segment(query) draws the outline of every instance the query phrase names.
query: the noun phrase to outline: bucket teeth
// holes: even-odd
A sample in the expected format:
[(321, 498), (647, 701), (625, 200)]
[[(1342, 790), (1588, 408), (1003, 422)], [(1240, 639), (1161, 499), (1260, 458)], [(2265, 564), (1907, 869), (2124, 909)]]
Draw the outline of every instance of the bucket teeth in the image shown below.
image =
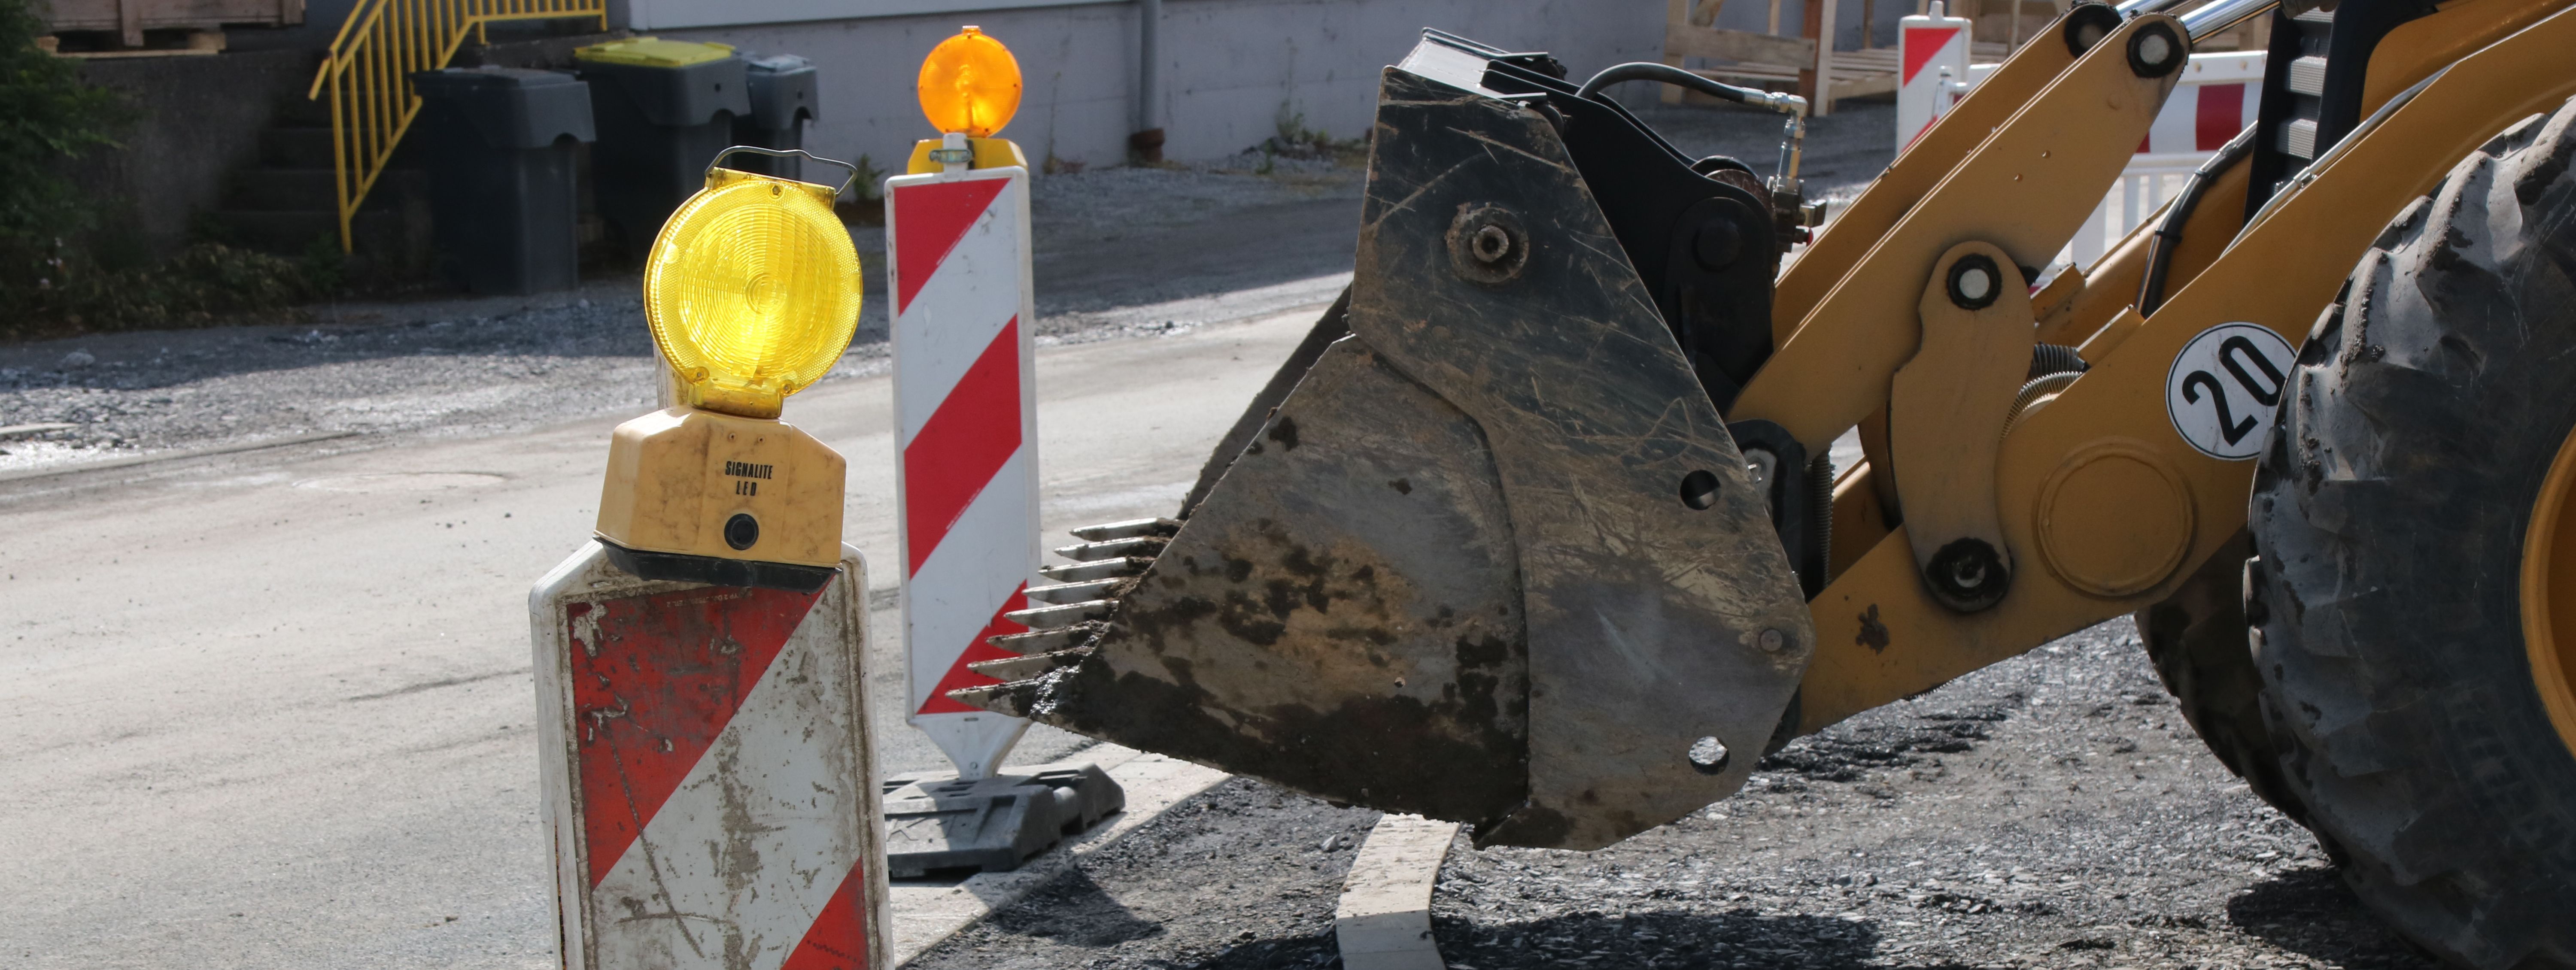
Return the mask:
[(951, 699), (968, 706), (1011, 717), (1028, 718), (1044, 679), (1029, 679), (999, 684), (950, 691), (947, 696)]
[(1131, 556), (1065, 564), (1052, 564), (1040, 567), (1040, 572), (1046, 577), (1068, 583), (1141, 575), (1154, 561), (1151, 556)]
[(1133, 581), (1126, 578), (1107, 578), (1080, 582), (1028, 587), (1024, 594), (1033, 601), (1056, 604), (1070, 604), (1096, 600), (1113, 599), (1122, 593)]
[(1021, 655), (1033, 655), (1059, 651), (1087, 644), (1098, 634), (1106, 629), (1107, 624), (1094, 621), (1032, 632), (991, 637), (986, 642), (993, 646)]
[(1087, 648), (1072, 649), (1024, 656), (975, 662), (967, 665), (972, 672), (1007, 682), (1032, 679), (1061, 668), (1073, 666), (1093, 652)]
[(1004, 618), (1032, 629), (1051, 629), (1089, 621), (1106, 620), (1118, 605), (1114, 600), (1092, 600), (1083, 602), (1034, 608), (1006, 613)]
[(1031, 601), (1048, 605), (1007, 613), (1006, 619), (1030, 628), (1030, 632), (987, 638), (989, 644), (1021, 656), (970, 663), (968, 669), (1005, 683), (950, 691), (947, 696), (960, 703), (1009, 716), (1027, 718), (1046, 684), (1065, 676), (1094, 653), (1095, 646), (1119, 606), (1118, 598), (1130, 590), (1180, 528), (1180, 521), (1164, 518), (1147, 518), (1090, 526), (1071, 530), (1083, 543), (1053, 550), (1074, 563), (1042, 566), (1041, 573), (1059, 583), (1029, 587), (1023, 592)]
[(1169, 542), (1166, 537), (1135, 537), (1084, 543), (1055, 548), (1055, 553), (1068, 559), (1084, 562), (1123, 557), (1151, 557), (1158, 554)]
[(1167, 538), (1177, 533), (1181, 523), (1177, 520), (1165, 518), (1144, 518), (1083, 527), (1071, 530), (1071, 535), (1089, 542), (1102, 542), (1120, 539), (1152, 537)]

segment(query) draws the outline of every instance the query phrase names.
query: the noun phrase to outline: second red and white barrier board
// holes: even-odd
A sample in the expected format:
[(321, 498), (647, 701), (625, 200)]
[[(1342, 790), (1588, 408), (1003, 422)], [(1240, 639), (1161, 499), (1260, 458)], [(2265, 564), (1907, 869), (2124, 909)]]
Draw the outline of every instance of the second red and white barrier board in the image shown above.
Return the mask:
[(894, 177), (886, 183), (898, 478), (904, 573), (903, 600), (910, 723), (927, 733), (968, 779), (991, 775), (1029, 723), (966, 707), (946, 698), (946, 691), (995, 682), (966, 669), (967, 663), (1010, 655), (985, 643), (988, 637), (1023, 631), (1003, 614), (1028, 607), (1024, 593), (1040, 562), (1027, 169), (1014, 166)]

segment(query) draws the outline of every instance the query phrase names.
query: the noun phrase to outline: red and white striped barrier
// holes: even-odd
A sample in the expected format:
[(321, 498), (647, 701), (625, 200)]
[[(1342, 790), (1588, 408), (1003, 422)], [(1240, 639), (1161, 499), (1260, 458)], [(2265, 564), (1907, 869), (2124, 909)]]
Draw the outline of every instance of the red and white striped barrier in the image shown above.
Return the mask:
[(1947, 16), (1941, 0), (1932, 0), (1924, 14), (1901, 18), (1898, 42), (1900, 71), (1896, 100), (1896, 144), (1900, 151), (1909, 146), (1963, 95), (1968, 85), (1972, 22), (1965, 18)]
[(879, 790), (864, 704), (864, 567), (856, 551), (844, 545), (840, 572), (814, 593), (640, 579), (613, 566), (595, 541), (540, 580), (531, 597), (547, 831), (555, 862), (562, 965), (568, 969), (873, 970), (887, 966), (889, 920)]
[(1028, 174), (1021, 166), (969, 169), (891, 177), (886, 192), (893, 321), (891, 325), (904, 577), (903, 610), (908, 668), (909, 722), (927, 733), (968, 779), (989, 777), (1029, 723), (967, 707), (947, 698), (949, 690), (997, 682), (967, 669), (968, 663), (1011, 655), (986, 643), (988, 637), (1025, 631), (1003, 615), (1028, 607), (1024, 592), (1040, 562)]
[(2227, 52), (2192, 55), (2183, 78), (2153, 123), (2146, 141), (2137, 152), (2141, 159), (2188, 158), (2193, 167), (2220, 148), (2256, 119), (2260, 96), (2264, 56), (2263, 52)]

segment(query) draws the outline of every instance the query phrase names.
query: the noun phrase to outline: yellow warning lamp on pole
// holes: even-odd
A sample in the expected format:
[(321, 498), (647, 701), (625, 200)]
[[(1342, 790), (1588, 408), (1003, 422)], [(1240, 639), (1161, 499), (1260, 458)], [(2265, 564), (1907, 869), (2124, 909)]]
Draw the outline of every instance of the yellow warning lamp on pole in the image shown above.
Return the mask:
[(917, 82), (917, 96), (926, 117), (944, 137), (918, 142), (907, 165), (909, 174), (927, 174), (955, 168), (1027, 167), (1027, 160), (1015, 143), (993, 137), (1015, 114), (1023, 90), (1017, 61), (1003, 44), (971, 25), (935, 46), (924, 61)]
[(596, 531), (617, 566), (644, 578), (806, 589), (820, 588), (840, 562), (845, 459), (805, 432), (778, 420), (784, 399), (818, 381), (846, 350), (861, 312), (862, 279), (855, 247), (832, 206), (845, 189), (721, 168), (724, 158), (740, 152), (806, 158), (856, 171), (854, 166), (804, 153), (738, 146), (722, 151), (706, 173), (706, 186), (669, 217), (652, 246), (644, 273), (644, 305), (652, 336), (669, 367), (676, 404), (625, 423), (614, 432)]

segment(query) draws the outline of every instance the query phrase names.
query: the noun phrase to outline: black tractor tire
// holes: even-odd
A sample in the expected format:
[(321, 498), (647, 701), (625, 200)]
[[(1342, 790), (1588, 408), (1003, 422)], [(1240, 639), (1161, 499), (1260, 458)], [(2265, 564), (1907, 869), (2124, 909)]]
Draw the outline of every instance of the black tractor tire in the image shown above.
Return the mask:
[(2187, 721), (2220, 763), (2245, 781), (2254, 794), (2295, 821), (2307, 822), (2305, 807), (2283, 778), (2277, 747), (2270, 735), (2261, 707), (2262, 682), (2252, 659), (2244, 610), (2243, 578), (2246, 560), (2251, 554), (2250, 536), (2241, 531), (2218, 550), (2167, 599), (2135, 614), (2134, 620), (2151, 661)]
[(2517, 125), (2459, 163), (2433, 195), (2410, 206), (2383, 233), (2303, 347), (2254, 480), (2248, 523), (2257, 556), (2248, 566), (2246, 610), (2270, 734), (2282, 748), (2283, 778), (2317, 831), (2341, 851), (2343, 877), (2364, 903), (2413, 942), (2452, 964), (2484, 970), (2576, 968), (2576, 753), (2550, 722), (2526, 649), (2519, 582), (2525, 534), (2548, 469), (2576, 423), (2576, 101)]

